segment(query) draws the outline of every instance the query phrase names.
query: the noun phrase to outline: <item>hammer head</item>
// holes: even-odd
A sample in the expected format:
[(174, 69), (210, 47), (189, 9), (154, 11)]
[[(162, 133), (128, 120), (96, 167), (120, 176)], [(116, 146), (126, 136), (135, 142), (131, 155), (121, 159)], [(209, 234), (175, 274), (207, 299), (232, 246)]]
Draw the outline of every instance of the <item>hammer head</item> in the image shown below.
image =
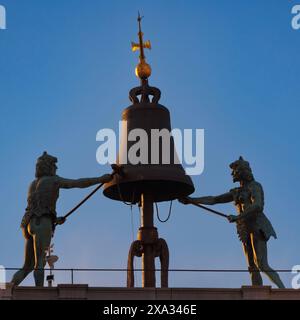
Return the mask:
[(124, 176), (123, 167), (123, 166), (115, 164), (112, 164), (111, 167), (113, 171), (112, 175), (113, 173), (113, 175), (118, 174), (118, 175), (123, 177)]

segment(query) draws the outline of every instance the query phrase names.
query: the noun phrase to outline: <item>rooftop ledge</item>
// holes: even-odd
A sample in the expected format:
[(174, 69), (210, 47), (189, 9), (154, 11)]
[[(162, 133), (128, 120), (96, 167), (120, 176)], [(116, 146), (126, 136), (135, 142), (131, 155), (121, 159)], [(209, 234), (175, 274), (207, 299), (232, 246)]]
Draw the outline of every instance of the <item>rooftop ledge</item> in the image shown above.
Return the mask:
[(0, 300), (300, 300), (300, 290), (290, 289), (272, 289), (271, 286), (243, 286), (240, 288), (135, 288), (113, 287), (90, 287), (84, 284), (70, 285), (72, 284), (60, 284), (56, 287), (44, 287), (40, 288), (34, 287), (23, 287), (21, 286), (13, 288), (8, 284), (5, 289), (0, 290)]

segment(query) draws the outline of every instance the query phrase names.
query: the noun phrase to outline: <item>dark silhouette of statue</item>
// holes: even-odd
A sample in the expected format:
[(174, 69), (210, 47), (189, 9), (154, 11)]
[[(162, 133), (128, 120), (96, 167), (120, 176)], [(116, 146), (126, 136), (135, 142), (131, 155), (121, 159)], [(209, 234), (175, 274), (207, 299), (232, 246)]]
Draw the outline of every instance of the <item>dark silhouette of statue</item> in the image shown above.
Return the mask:
[(268, 276), (270, 280), (280, 288), (285, 288), (279, 276), (268, 264), (267, 251), (267, 242), (271, 236), (277, 238), (276, 234), (270, 222), (263, 212), (264, 208), (264, 194), (262, 186), (254, 178), (249, 163), (241, 157), (238, 160), (230, 164), (232, 171), (233, 182), (239, 182), (241, 186), (230, 190), (228, 193), (217, 196), (211, 196), (196, 198), (187, 197), (179, 200), (186, 205), (192, 201), (201, 204), (212, 205), (222, 203), (234, 202), (238, 215), (231, 215), (227, 218), (231, 223), (235, 222), (237, 227), (237, 231), (239, 238), (242, 242), (246, 259), (247, 257), (248, 267), (251, 277), (252, 285), (261, 285), (263, 284), (260, 272), (264, 272)]
[(55, 224), (64, 224), (65, 218), (61, 217), (57, 217), (56, 210), (56, 205), (59, 195), (59, 188), (69, 189), (72, 188), (86, 188), (96, 184), (105, 183), (111, 181), (112, 177), (109, 173), (100, 177), (92, 178), (85, 178), (76, 180), (63, 178), (56, 175), (57, 165), (57, 158), (49, 155), (45, 151), (42, 156), (38, 158), (36, 165), (35, 180), (30, 184), (27, 201), (28, 205), (21, 223), (22, 230), (25, 240), (25, 260), (23, 268), (15, 273), (12, 280), (13, 285), (19, 285), (30, 272), (34, 270), (34, 277), (36, 286), (44, 286), (44, 268), (46, 261), (46, 252), (49, 247), (54, 230)]

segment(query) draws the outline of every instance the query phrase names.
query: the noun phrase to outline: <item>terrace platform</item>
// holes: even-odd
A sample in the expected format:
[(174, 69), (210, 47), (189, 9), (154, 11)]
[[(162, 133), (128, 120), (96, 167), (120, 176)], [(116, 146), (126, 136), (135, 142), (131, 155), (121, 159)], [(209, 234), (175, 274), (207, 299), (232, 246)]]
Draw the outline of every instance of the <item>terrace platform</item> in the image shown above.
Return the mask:
[(300, 300), (300, 290), (288, 289), (273, 289), (269, 286), (261, 286), (257, 287), (247, 286), (243, 286), (240, 288), (146, 288), (90, 287), (84, 284), (60, 284), (56, 287), (45, 287), (41, 288), (31, 287), (17, 287), (13, 288), (8, 284), (5, 290), (0, 290), (0, 300)]

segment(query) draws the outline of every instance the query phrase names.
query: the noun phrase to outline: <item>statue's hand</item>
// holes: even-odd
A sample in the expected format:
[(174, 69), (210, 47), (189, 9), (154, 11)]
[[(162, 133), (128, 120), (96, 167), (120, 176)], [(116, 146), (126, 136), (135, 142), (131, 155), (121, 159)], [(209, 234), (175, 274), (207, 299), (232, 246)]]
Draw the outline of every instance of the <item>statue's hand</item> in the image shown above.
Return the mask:
[(66, 219), (67, 218), (61, 217), (57, 217), (56, 222), (56, 224), (61, 225), (64, 223), (65, 223)]
[(106, 183), (110, 182), (113, 178), (114, 177), (110, 174), (106, 174), (102, 176), (101, 175), (101, 179), (100, 177), (102, 183)]
[(234, 215), (229, 215), (228, 218), (227, 218), (230, 223), (233, 223), (237, 221), (238, 220), (238, 216)]
[(181, 203), (186, 205), (191, 203), (191, 198), (187, 197), (183, 197), (185, 198), (180, 198), (177, 200)]

